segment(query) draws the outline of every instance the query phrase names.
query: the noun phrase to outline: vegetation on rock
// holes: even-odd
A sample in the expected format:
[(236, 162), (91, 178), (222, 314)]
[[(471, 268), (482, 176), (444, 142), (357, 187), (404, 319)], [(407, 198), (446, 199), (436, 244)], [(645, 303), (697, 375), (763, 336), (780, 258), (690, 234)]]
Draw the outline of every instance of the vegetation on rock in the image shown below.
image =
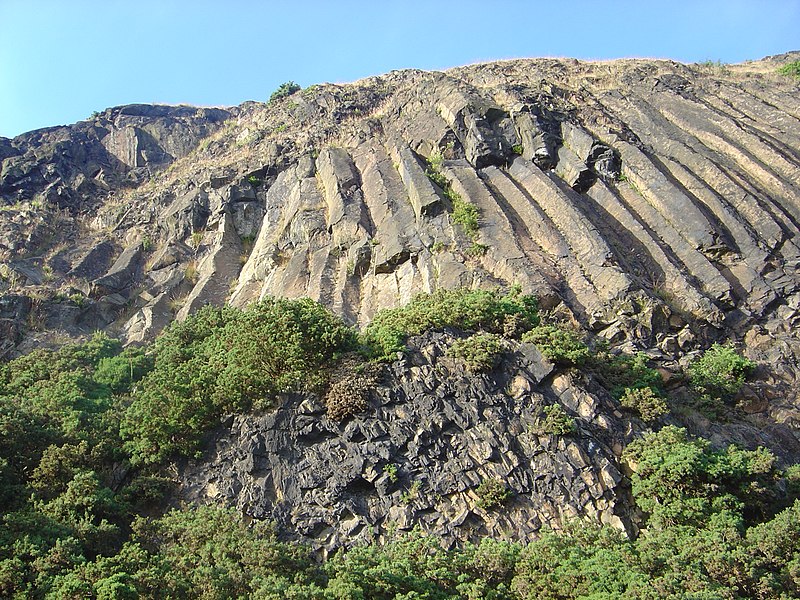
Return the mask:
[(467, 370), (474, 373), (491, 370), (496, 364), (504, 349), (504, 345), (502, 336), (490, 333), (479, 333), (466, 338), (456, 340), (448, 350), (447, 354), (462, 361)]
[[(264, 598), (440, 598), (551, 599), (599, 597), (676, 598), (686, 597), (781, 598), (799, 595), (800, 511), (797, 465), (783, 470), (767, 449), (717, 448), (673, 425), (642, 435), (624, 449), (633, 497), (643, 515), (639, 535), (629, 539), (612, 527), (568, 522), (562, 532), (544, 531), (539, 539), (526, 545), (489, 539), (445, 551), (436, 538), (416, 531), (383, 542), (342, 550), (320, 565), (302, 544), (279, 542), (272, 527), (258, 521), (249, 524), (233, 509), (189, 506), (165, 512), (159, 506), (171, 486), (162, 462), (178, 454), (196, 452), (200, 438), (224, 413), (266, 409), (281, 391), (323, 388), (331, 363), (357, 376), (372, 377), (371, 367), (353, 354), (359, 343), (355, 332), (319, 305), (306, 300), (267, 300), (245, 311), (209, 307), (172, 326), (151, 347), (123, 349), (118, 342), (100, 334), (82, 344), (67, 345), (57, 351), (40, 350), (0, 366), (0, 505), (4, 514), (0, 528), (0, 595), (23, 598), (245, 597)], [(489, 340), (492, 348), (503, 331), (528, 331), (539, 324), (535, 301), (516, 290), (506, 293), (475, 290), (419, 296), (407, 307), (380, 314), (365, 340), (399, 340), (433, 326), (484, 331), (466, 340)], [(646, 421), (662, 414), (659, 374), (647, 366), (645, 356), (612, 356), (603, 351), (586, 356), (582, 345), (566, 344), (580, 354), (570, 364), (585, 363), (610, 390), (619, 390), (620, 405), (637, 410)], [(692, 384), (730, 394), (753, 365), (727, 347), (713, 347), (691, 367)], [(575, 431), (575, 421), (557, 403), (544, 408), (541, 431), (560, 436)], [(475, 489), (483, 509), (498, 508), (512, 495), (504, 482), (490, 477)], [(332, 401), (328, 411), (343, 418), (357, 403)], [(413, 481), (401, 500), (413, 504), (421, 498), (420, 481)], [(382, 469), (390, 483), (398, 481), (398, 465), (387, 462)], [(350, 387), (334, 395), (352, 397)]]
[(539, 321), (537, 300), (532, 296), (525, 295), (517, 288), (513, 288), (503, 295), (498, 290), (447, 290), (441, 289), (431, 294), (418, 294), (407, 306), (378, 312), (363, 333), (363, 341), (375, 357), (386, 358), (404, 350), (406, 338), (432, 328), (455, 327), (467, 331), (479, 330), (491, 333), (503, 333), (505, 323), (512, 319), (518, 321), (522, 331), (537, 325)]
[(558, 364), (579, 366), (586, 362), (590, 355), (589, 349), (576, 333), (558, 326), (549, 324), (542, 324), (525, 333), (522, 337), (522, 341), (535, 344), (546, 358)]
[(288, 81), (281, 84), (271, 95), (269, 99), (269, 103), (272, 103), (276, 101), (289, 96), (301, 90), (301, 86), (292, 81)]

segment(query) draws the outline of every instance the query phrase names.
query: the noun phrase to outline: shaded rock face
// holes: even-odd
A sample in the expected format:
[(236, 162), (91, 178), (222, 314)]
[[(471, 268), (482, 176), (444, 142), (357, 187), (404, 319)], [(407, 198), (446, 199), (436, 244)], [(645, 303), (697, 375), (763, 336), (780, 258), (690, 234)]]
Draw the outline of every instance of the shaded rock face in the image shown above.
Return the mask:
[[(602, 396), (591, 394), (568, 374), (553, 374), (553, 367), (532, 345), (523, 344), (507, 354), (502, 366), (485, 375), (471, 375), (444, 353), (455, 338), (448, 331), (428, 333), (411, 341), (412, 350), (404, 359), (388, 365), (365, 413), (343, 423), (329, 421), (315, 396), (292, 396), (284, 399), (277, 410), (261, 416), (236, 416), (217, 433), (205, 460), (182, 469), (182, 497), (198, 502), (221, 501), (235, 505), (254, 518), (275, 520), (286, 534), (295, 535), (324, 550), (361, 541), (384, 538), (395, 528), (406, 530), (418, 525), (455, 543), (487, 536), (531, 540), (543, 526), (559, 528), (564, 519), (581, 516), (630, 531), (635, 527), (614, 448), (616, 438), (626, 429)], [(542, 407), (557, 404), (576, 417), (578, 432), (562, 436), (551, 435), (541, 430)], [(500, 481), (513, 495), (502, 507), (481, 508), (479, 486), (486, 480)]]

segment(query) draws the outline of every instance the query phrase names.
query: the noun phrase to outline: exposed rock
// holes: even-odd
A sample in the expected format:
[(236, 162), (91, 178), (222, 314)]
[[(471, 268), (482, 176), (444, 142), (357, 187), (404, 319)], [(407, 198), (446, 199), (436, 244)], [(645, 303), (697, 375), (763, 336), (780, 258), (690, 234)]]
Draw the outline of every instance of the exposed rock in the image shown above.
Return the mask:
[[(367, 411), (339, 424), (328, 419), (320, 402), (313, 396), (285, 396), (277, 410), (258, 416), (238, 416), (221, 428), (206, 459), (187, 466), (182, 472), (183, 496), (189, 500), (231, 502), (253, 517), (275, 519), (286, 534), (296, 534), (324, 550), (385, 536), (393, 529), (420, 525), (452, 542), (492, 535), (530, 541), (544, 525), (558, 528), (566, 517), (583, 515), (630, 531), (634, 527), (625, 494), (617, 488), (622, 480), (611, 446), (619, 424), (610, 430), (595, 418), (603, 402), (566, 377), (547, 383), (553, 368), (531, 344), (522, 345), (517, 356), (487, 376), (470, 376), (444, 354), (453, 337), (449, 334), (432, 332), (411, 340), (412, 352), (403, 360), (387, 366), (383, 381), (373, 390)], [(567, 409), (579, 418), (580, 435), (562, 437), (541, 434), (535, 427), (543, 405), (566, 402)], [(489, 512), (477, 506), (476, 488), (486, 479), (500, 479), (515, 493), (511, 502)]]

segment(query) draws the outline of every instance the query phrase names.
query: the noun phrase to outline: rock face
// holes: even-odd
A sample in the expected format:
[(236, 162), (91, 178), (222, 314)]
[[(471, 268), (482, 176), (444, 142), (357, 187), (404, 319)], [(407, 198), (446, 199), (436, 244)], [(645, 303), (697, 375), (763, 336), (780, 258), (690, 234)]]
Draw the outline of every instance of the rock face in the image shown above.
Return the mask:
[[(533, 345), (523, 344), (507, 354), (501, 367), (481, 376), (466, 373), (460, 363), (445, 356), (454, 334), (434, 331), (411, 340), (411, 350), (405, 358), (388, 366), (366, 412), (341, 424), (329, 420), (315, 396), (287, 396), (277, 410), (263, 415), (237, 416), (219, 431), (206, 458), (182, 470), (183, 495), (192, 500), (233, 503), (251, 517), (274, 520), (285, 530), (323, 549), (385, 537), (395, 528), (406, 530), (418, 525), (434, 531), (452, 543), (487, 536), (530, 540), (545, 525), (558, 529), (565, 518), (582, 516), (629, 531), (635, 528), (614, 449), (627, 430), (607, 395), (590, 394), (571, 374), (558, 373)], [(554, 435), (542, 430), (543, 407), (556, 404), (575, 417), (579, 427), (574, 434)], [(480, 484), (490, 480), (500, 482), (513, 494), (502, 507), (481, 507)]]
[[(403, 304), (418, 292), (445, 288), (519, 285), (547, 310), (624, 350), (643, 350), (665, 370), (674, 371), (715, 340), (733, 340), (762, 367), (759, 377), (743, 394), (747, 426), (741, 429), (700, 422), (688, 424), (717, 440), (795, 449), (800, 418), (800, 339), (800, 105), (797, 82), (776, 72), (778, 66), (800, 57), (796, 53), (722, 68), (643, 59), (590, 63), (568, 60), (519, 60), (468, 66), (443, 72), (399, 71), (349, 84), (314, 86), (277, 101), (222, 109), (133, 105), (113, 108), (75, 125), (38, 130), (0, 144), (0, 357), (104, 329), (138, 344), (208, 302), (244, 306), (268, 295), (315, 298), (354, 324), (366, 325), (378, 310)], [(564, 510), (631, 527), (624, 494), (615, 488), (614, 437), (624, 426), (595, 391), (562, 375), (548, 375), (521, 354), (492, 376), (467, 379), (441, 357), (441, 344), (428, 339), (373, 397), (374, 412), (340, 427), (321, 418), (312, 398), (290, 398), (274, 415), (236, 417), (208, 459), (221, 473), (212, 480), (205, 464), (186, 475), (185, 484), (196, 497), (223, 497), (257, 516), (271, 516), (330, 547), (343, 537), (382, 536), (387, 522), (423, 522), (457, 541), (466, 532), (532, 531)], [(538, 405), (559, 401), (581, 418), (581, 437), (557, 439), (529, 433)], [(475, 508), (479, 481), (497, 476), (517, 493), (503, 517)], [(398, 500), (413, 481), (420, 481), (420, 497), (404, 504)], [(399, 482), (388, 481), (386, 465), (397, 463)], [(342, 466), (341, 476), (319, 480), (334, 464)], [(465, 208), (477, 211), (477, 224), (464, 219)]]

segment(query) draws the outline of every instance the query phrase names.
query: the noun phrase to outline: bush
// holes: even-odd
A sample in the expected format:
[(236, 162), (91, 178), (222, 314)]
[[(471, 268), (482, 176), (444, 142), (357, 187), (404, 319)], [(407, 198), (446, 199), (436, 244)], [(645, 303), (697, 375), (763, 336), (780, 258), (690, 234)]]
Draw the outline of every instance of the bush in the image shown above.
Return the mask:
[(690, 385), (701, 395), (707, 394), (713, 398), (728, 399), (734, 396), (741, 388), (746, 378), (756, 367), (755, 363), (737, 353), (732, 344), (722, 345), (715, 343), (712, 347), (705, 351), (703, 355), (689, 366)]
[(661, 395), (662, 377), (658, 371), (647, 366), (648, 358), (643, 352), (635, 355), (612, 355), (603, 351), (592, 356), (589, 363), (593, 372), (600, 382), (611, 394), (615, 399), (619, 400), (627, 389), (639, 389), (648, 387), (657, 395)]
[(675, 526), (702, 526), (714, 514), (745, 509), (744, 516), (750, 520), (758, 521), (769, 515), (785, 501), (785, 494), (778, 491), (776, 484), (779, 474), (775, 468), (775, 457), (763, 447), (753, 451), (742, 450), (732, 446), (724, 450), (714, 450), (708, 441), (690, 438), (685, 429), (668, 426), (657, 432), (649, 433), (631, 443), (625, 450), (623, 457), (631, 466), (634, 472), (631, 478), (633, 495), (640, 508), (650, 514), (649, 526), (660, 528)]
[(269, 103), (272, 103), (276, 101), (289, 96), (301, 90), (301, 86), (300, 86), (293, 81), (287, 81), (289, 82), (282, 83), (271, 95), (269, 99)]
[(515, 319), (520, 329), (525, 330), (537, 325), (539, 321), (537, 302), (533, 296), (523, 295), (519, 288), (515, 287), (505, 294), (495, 290), (438, 290), (431, 295), (418, 294), (407, 306), (379, 311), (361, 337), (368, 355), (380, 359), (388, 359), (395, 353), (405, 350), (405, 339), (430, 329), (446, 327), (456, 327), (463, 330), (480, 330), (501, 334), (508, 319)]
[(477, 504), (480, 507), (488, 510), (502, 505), (512, 496), (512, 492), (508, 489), (504, 483), (497, 479), (492, 479), (483, 480), (476, 490), (479, 500)]
[(538, 431), (543, 434), (552, 435), (565, 435), (574, 432), (576, 427), (574, 418), (568, 415), (560, 405), (555, 404), (543, 407), (544, 418), (539, 420), (538, 427)]
[(577, 334), (573, 332), (554, 325), (540, 325), (525, 333), (522, 337), (522, 341), (535, 344), (544, 356), (556, 364), (567, 365), (583, 365), (590, 356), (589, 349)]
[(497, 363), (499, 357), (504, 350), (504, 344), (501, 336), (489, 333), (479, 333), (463, 339), (456, 340), (448, 350), (447, 355), (462, 360), (467, 370), (474, 373), (491, 370)]
[(313, 300), (267, 299), (243, 311), (230, 307), (205, 307), (181, 323), (175, 323), (159, 337), (155, 345), (155, 368), (144, 380), (122, 420), (121, 431), (133, 461), (139, 463), (159, 462), (173, 453), (191, 455), (197, 448), (201, 436), (224, 412), (239, 412), (270, 407), (276, 394), (293, 390), (321, 389), (326, 380), (324, 367), (339, 354), (356, 348), (356, 334), (339, 319)]
[(662, 397), (650, 387), (643, 387), (641, 388), (626, 388), (620, 399), (620, 403), (622, 407), (632, 410), (638, 413), (641, 419), (647, 423), (652, 423), (669, 412), (667, 404), (663, 397)]
[(324, 402), (326, 406), (328, 419), (339, 421), (366, 410), (369, 404), (369, 393), (375, 386), (377, 382), (378, 370), (374, 364), (366, 364), (351, 358), (344, 361), (331, 375), (332, 382), (324, 396)]
[(782, 66), (777, 70), (780, 74), (796, 78), (800, 78), (800, 61), (795, 61)]

